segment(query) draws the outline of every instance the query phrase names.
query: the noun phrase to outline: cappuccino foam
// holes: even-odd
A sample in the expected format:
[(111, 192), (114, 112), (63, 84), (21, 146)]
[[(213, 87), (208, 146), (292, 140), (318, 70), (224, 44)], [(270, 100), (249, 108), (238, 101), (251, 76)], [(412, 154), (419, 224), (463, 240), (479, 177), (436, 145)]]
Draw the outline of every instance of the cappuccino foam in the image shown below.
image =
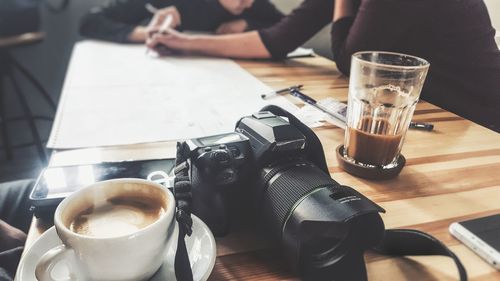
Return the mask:
[(70, 230), (76, 233), (88, 236), (103, 238), (115, 237), (130, 234), (148, 226), (156, 221), (164, 214), (165, 210), (161, 203), (148, 198), (134, 197), (122, 197), (108, 199), (106, 204), (95, 208), (93, 207), (86, 209), (74, 218), (70, 225)]

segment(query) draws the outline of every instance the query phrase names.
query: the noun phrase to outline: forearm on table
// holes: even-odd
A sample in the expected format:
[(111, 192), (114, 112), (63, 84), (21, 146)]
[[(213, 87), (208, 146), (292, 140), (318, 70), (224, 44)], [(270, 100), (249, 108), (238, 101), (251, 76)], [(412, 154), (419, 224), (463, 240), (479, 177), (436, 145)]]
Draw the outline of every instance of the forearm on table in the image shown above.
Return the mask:
[(127, 39), (128, 41), (134, 43), (143, 43), (146, 41), (147, 37), (147, 28), (144, 26), (137, 26), (128, 34)]
[(120, 43), (139, 42), (139, 32), (135, 30), (138, 26), (134, 24), (130, 24), (118, 22), (112, 20), (106, 17), (102, 14), (97, 13), (93, 14), (89, 13), (84, 17), (82, 18), (79, 31), (81, 35), (91, 38), (102, 40), (111, 41)]
[(191, 39), (185, 50), (191, 53), (215, 56), (237, 58), (270, 58), (271, 56), (262, 41), (259, 35), (256, 31), (247, 32), (238, 34), (218, 35), (199, 35)]

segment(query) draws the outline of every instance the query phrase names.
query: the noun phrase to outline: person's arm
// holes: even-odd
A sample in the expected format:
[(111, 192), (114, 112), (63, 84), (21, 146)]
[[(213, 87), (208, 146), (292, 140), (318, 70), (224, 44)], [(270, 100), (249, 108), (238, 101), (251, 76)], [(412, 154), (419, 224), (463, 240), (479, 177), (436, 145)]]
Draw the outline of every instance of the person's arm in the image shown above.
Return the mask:
[(0, 219), (0, 280), (7, 280), (5, 281), (13, 280), (16, 270), (18, 264), (21, 256), (26, 239), (26, 234), (20, 230), (11, 226)]
[(270, 54), (264, 45), (259, 35), (256, 31), (246, 32), (237, 34), (219, 35), (188, 35), (180, 33), (174, 30), (170, 30), (168, 35), (156, 34), (146, 43), (149, 48), (154, 49), (159, 45), (165, 46), (171, 50), (179, 51), (184, 53), (205, 55), (221, 57), (242, 58), (269, 58)]
[(404, 42), (406, 37), (412, 35), (412, 30), (418, 23), (423, 21), (422, 15), (423, 7), (426, 1), (375, 0), (363, 0), (355, 16), (352, 9), (356, 10), (356, 6), (349, 6), (349, 3), (340, 3), (343, 2), (349, 2), (353, 0), (336, 0), (336, 9), (338, 4), (342, 10), (333, 12), (333, 17), (334, 21), (331, 32), (332, 48), (333, 56), (339, 70), (346, 75), (349, 75), (351, 58), (352, 54), (358, 51), (387, 51), (402, 52), (400, 47)]
[(355, 4), (353, 0), (336, 0), (335, 2), (333, 14), (333, 22), (335, 22), (340, 19), (346, 17), (352, 17), (355, 15), (356, 11)]
[(281, 19), (278, 23), (268, 28), (262, 29), (258, 31), (263, 43), (273, 58), (280, 59), (285, 58), (288, 53), (300, 46), (313, 36), (325, 26), (330, 23), (332, 18), (333, 4), (333, 0), (304, 0), (301, 5), (285, 17)]
[[(146, 10), (145, 5), (149, 1), (141, 0), (110, 0), (105, 5), (93, 8), (90, 12), (83, 17), (80, 23), (80, 34), (87, 37), (98, 39), (122, 43), (133, 42), (143, 42), (145, 38), (145, 28), (141, 26), (144, 21), (152, 16), (150, 12)], [(163, 6), (158, 6), (157, 8), (165, 7), (165, 3), (172, 5), (175, 0), (160, 1), (156, 0), (151, 2), (152, 6), (161, 2)]]
[(200, 54), (223, 57), (242, 58), (269, 58), (280, 59), (285, 58), (287, 54), (297, 48), (316, 33), (323, 27), (330, 22), (333, 8), (333, 2), (322, 0), (305, 0), (302, 4), (289, 15), (285, 17), (278, 23), (268, 28), (257, 31), (248, 32), (237, 34), (196, 36), (181, 34), (174, 31), (166, 35), (157, 34), (152, 39), (147, 42), (148, 47), (154, 49), (159, 45), (163, 45), (170, 49), (183, 52)]
[(268, 0), (255, 0), (255, 1), (251, 8), (244, 12), (241, 18), (246, 21), (247, 25), (246, 30), (255, 30), (269, 27), (277, 23), (286, 16), (272, 3)]

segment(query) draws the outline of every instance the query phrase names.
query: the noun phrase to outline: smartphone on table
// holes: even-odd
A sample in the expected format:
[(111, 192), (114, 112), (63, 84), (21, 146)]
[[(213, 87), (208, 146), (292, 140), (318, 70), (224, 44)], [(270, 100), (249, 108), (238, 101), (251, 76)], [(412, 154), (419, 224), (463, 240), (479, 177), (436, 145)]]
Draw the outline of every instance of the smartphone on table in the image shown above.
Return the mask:
[(473, 219), (465, 221), (452, 223), (449, 228), (450, 233), (486, 261), (498, 270), (500, 270), (500, 214), (499, 214)]
[(56, 207), (64, 198), (83, 187), (96, 182), (110, 179), (121, 178), (138, 178), (150, 180), (163, 184), (167, 187), (171, 187), (174, 178), (169, 175), (175, 164), (175, 159), (161, 159), (157, 160), (147, 160), (97, 163), (98, 164), (68, 166), (48, 167), (41, 172), (30, 195), (30, 198), (36, 217), (51, 217)]

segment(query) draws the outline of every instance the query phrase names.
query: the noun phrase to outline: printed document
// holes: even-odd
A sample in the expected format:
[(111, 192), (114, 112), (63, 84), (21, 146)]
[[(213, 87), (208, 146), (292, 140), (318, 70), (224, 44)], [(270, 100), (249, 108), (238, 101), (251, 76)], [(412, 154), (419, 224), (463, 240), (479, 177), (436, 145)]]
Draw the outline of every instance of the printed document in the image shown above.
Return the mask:
[(235, 124), (243, 116), (250, 115), (270, 103), (280, 106), (293, 113), (297, 110), (296, 106), (283, 97), (264, 100), (260, 99), (261, 94), (271, 92), (271, 89), (231, 60), (215, 58), (195, 57), (169, 57), (159, 58), (146, 55), (144, 46), (134, 45), (122, 45), (111, 43), (92, 41), (83, 41), (76, 44), (71, 59), (54, 123), (48, 143), (48, 148), (63, 149), (132, 144), (174, 140), (180, 140), (234, 131)]

